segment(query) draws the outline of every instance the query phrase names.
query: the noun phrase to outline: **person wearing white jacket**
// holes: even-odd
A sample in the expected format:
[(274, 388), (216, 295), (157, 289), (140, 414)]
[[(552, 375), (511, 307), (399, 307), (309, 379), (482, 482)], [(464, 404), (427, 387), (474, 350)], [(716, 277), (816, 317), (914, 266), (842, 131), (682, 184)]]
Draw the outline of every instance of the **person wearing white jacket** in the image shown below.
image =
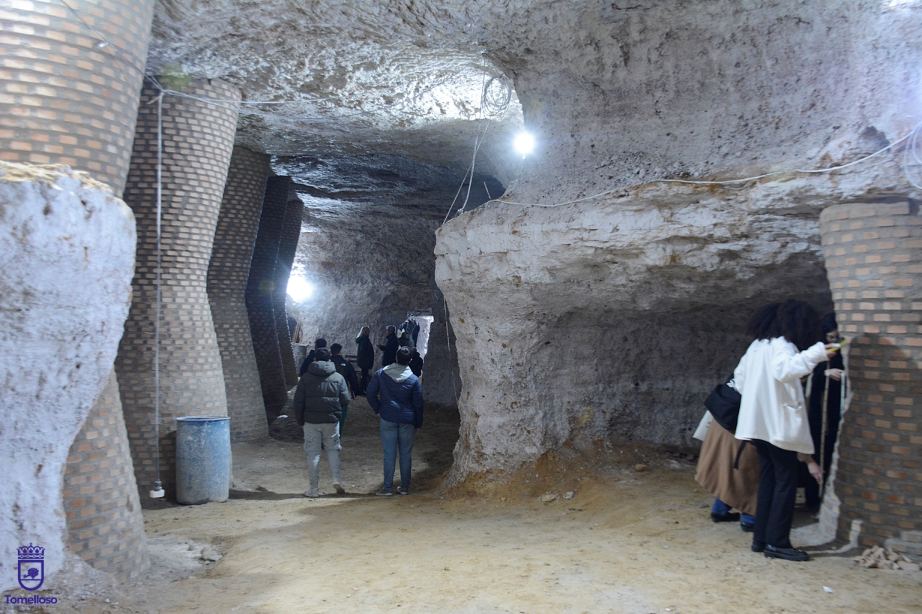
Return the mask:
[(790, 534), (798, 477), (798, 463), (803, 460), (816, 480), (821, 471), (810, 456), (814, 450), (800, 378), (810, 374), (815, 366), (839, 349), (828, 347), (818, 340), (820, 335), (819, 318), (810, 306), (800, 301), (791, 300), (762, 307), (751, 319), (747, 331), (754, 339), (735, 369), (734, 380), (742, 398), (735, 437), (751, 441), (759, 454), (760, 474), (756, 521), (751, 549), (768, 557), (797, 561), (809, 560), (807, 552), (791, 547)]

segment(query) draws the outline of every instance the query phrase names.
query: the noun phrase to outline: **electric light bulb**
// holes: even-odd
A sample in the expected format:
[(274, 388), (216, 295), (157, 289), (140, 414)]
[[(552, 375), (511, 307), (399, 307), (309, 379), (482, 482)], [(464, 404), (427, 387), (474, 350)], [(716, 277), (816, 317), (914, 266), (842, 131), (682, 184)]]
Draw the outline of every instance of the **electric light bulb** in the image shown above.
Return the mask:
[(535, 147), (535, 138), (529, 131), (520, 131), (515, 137), (513, 141), (513, 146), (517, 153), (519, 153), (523, 158), (532, 153)]

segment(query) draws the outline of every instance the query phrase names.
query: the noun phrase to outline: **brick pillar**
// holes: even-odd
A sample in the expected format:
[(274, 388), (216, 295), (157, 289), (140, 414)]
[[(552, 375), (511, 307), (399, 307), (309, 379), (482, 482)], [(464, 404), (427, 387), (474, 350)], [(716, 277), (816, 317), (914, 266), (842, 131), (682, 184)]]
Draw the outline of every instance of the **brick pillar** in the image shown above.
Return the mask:
[[(154, 0), (138, 0), (127, 6), (122, 0), (69, 0), (69, 4), (96, 32), (92, 32), (59, 0), (0, 3), (0, 156), (0, 160), (45, 164), (65, 164), (88, 173), (96, 180), (109, 184), (116, 195), (121, 195), (126, 178), (149, 40)], [(59, 442), (71, 447), (62, 492), (67, 516), (68, 548), (92, 566), (131, 580), (148, 566), (143, 529), (114, 371), (104, 393), (98, 399), (74, 442)], [(110, 44), (101, 46), (99, 35)]]
[(274, 310), (279, 341), (279, 346), (286, 383), (289, 388), (296, 386), (298, 382), (298, 374), (294, 359), (291, 339), (287, 321), (286, 301), (287, 295), (287, 287), (300, 235), (303, 210), (303, 204), (295, 191), (291, 189), (283, 220), (279, 243), (279, 249), (275, 274), (277, 280), (274, 293)]
[(237, 441), (254, 439), (267, 434), (266, 412), (261, 393), (259, 375), (245, 302), (245, 293), (269, 170), (268, 155), (235, 146), (230, 163), (208, 271), (207, 291), (222, 361), (232, 440)]
[(287, 385), (279, 345), (279, 336), (275, 318), (274, 297), (277, 283), (276, 268), (285, 213), (288, 205), (291, 182), (290, 177), (269, 177), (267, 184), (246, 292), (246, 301), (253, 344), (259, 370), (261, 386), (267, 417), (270, 422), (281, 413), (287, 401)]
[[(122, 193), (130, 155), (142, 76), (146, 60), (154, 0), (137, 0), (126, 4), (123, 0), (68, 0), (68, 4), (99, 34), (92, 32), (59, 0), (29, 0), (0, 3), (0, 127), (0, 160), (41, 164), (51, 163), (66, 164), (110, 185), (116, 195)], [(100, 35), (112, 44), (98, 47)]]
[(839, 501), (838, 536), (846, 539), (853, 520), (862, 520), (861, 545), (883, 544), (889, 539), (900, 539), (904, 531), (922, 531), (922, 306), (922, 218), (917, 204), (904, 202), (837, 205), (824, 210), (821, 216), (822, 239), (840, 332), (849, 339), (847, 365), (852, 397), (842, 420), (835, 465), (834, 492)]
[[(175, 483), (175, 418), (181, 416), (227, 416), (227, 404), (222, 365), (206, 291), (206, 276), (238, 117), (235, 105), (216, 105), (170, 95), (163, 100), (162, 247), (162, 293), (160, 367), (160, 442), (155, 438), (154, 385), (155, 246), (157, 139), (157, 104), (142, 105), (139, 110), (134, 146), (124, 199), (135, 212), (139, 232), (132, 305), (116, 363), (122, 401), (136, 475), (143, 502), (156, 475), (155, 461), (159, 446), (161, 479), (169, 494)], [(191, 83), (185, 90), (191, 95), (228, 100), (240, 98), (236, 88), (218, 81)], [(146, 101), (157, 94), (153, 88), (145, 86), (142, 96)]]
[(133, 470), (117, 381), (113, 374), (87, 418), (85, 425), (72, 444), (65, 471), (65, 510), (69, 535), (68, 544), (70, 549), (97, 569), (114, 574), (123, 579), (134, 580), (140, 577), (148, 565), (140, 503)]

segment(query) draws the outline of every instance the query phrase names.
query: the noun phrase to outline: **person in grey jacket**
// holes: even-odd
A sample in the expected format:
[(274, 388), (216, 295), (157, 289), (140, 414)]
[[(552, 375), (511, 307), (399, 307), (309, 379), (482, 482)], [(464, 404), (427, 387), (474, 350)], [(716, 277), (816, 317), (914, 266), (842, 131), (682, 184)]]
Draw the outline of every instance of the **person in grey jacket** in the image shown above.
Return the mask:
[(416, 430), (421, 428), (423, 420), (423, 408), (422, 387), (418, 377), (412, 373), (409, 364), (411, 356), (409, 348), (401, 347), (396, 352), (396, 362), (376, 372), (369, 384), (366, 397), (371, 407), (380, 418), (380, 433), (384, 455), (383, 463), (384, 477), (383, 487), (377, 494), (383, 496), (393, 495), (393, 479), (397, 454), (399, 448), (401, 483), (396, 492), (401, 495), (409, 495), (411, 476), (411, 459)]
[(345, 494), (340, 477), (340, 422), (346, 413), (351, 397), (346, 381), (336, 370), (329, 348), (316, 349), (315, 361), (309, 364), (299, 382), (293, 402), (293, 408), (296, 417), (304, 432), (304, 450), (308, 461), (309, 489), (303, 494), (307, 497), (316, 497), (320, 496), (319, 483), (319, 466), (321, 449), (325, 447), (336, 494)]

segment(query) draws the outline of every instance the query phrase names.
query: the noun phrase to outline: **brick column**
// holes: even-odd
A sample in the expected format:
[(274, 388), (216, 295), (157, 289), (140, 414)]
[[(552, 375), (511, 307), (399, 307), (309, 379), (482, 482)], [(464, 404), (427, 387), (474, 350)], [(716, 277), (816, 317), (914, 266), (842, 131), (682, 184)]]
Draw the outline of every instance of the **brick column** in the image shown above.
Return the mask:
[(841, 333), (850, 340), (846, 357), (852, 397), (842, 420), (834, 473), (834, 494), (839, 500), (838, 537), (847, 538), (853, 519), (863, 521), (860, 542), (864, 546), (900, 539), (904, 531), (922, 531), (922, 305), (922, 217), (917, 203), (844, 204), (825, 209), (821, 216), (822, 239), (830, 283)]
[(142, 77), (146, 59), (154, 0), (137, 0), (127, 4), (122, 0), (68, 0), (68, 4), (110, 44), (100, 47), (100, 39), (58, 0), (29, 0), (0, 3), (0, 127), (0, 160), (41, 164), (66, 164), (110, 185), (116, 195), (122, 193), (130, 154)]
[(207, 291), (222, 361), (232, 440), (236, 441), (254, 439), (267, 434), (266, 412), (261, 393), (259, 376), (246, 307), (245, 294), (269, 170), (268, 155), (235, 146), (230, 163), (208, 271)]
[(291, 179), (287, 177), (269, 177), (267, 184), (246, 292), (246, 301), (253, 344), (259, 370), (262, 393), (269, 422), (280, 415), (287, 401), (287, 385), (279, 345), (279, 337), (275, 316), (274, 297), (277, 283), (276, 268), (283, 225), (291, 188)]
[(140, 503), (133, 470), (117, 381), (113, 375), (108, 382), (71, 447), (65, 471), (65, 507), (70, 549), (97, 569), (115, 574), (123, 579), (134, 580), (140, 577), (148, 565)]
[[(206, 291), (206, 276), (236, 129), (237, 111), (233, 105), (216, 105), (171, 95), (163, 99), (162, 247), (162, 300), (160, 362), (160, 441), (156, 440), (154, 428), (154, 374), (155, 257), (157, 104), (140, 106), (133, 152), (124, 198), (135, 213), (138, 229), (138, 246), (132, 305), (116, 363), (124, 412), (135, 470), (143, 502), (156, 475), (155, 460), (159, 444), (161, 479), (170, 494), (175, 483), (175, 417), (228, 415), (222, 365)], [(232, 100), (240, 97), (236, 88), (218, 81), (190, 83), (186, 92), (201, 97)], [(145, 100), (157, 95), (152, 87), (145, 87), (142, 95)]]
[[(121, 195), (126, 178), (149, 39), (154, 0), (139, 0), (127, 6), (122, 0), (69, 0), (70, 6), (97, 32), (92, 32), (59, 0), (0, 3), (0, 149), (0, 160), (45, 164), (65, 164), (88, 173), (96, 180), (109, 184), (116, 195)], [(74, 442), (56, 442), (71, 447), (62, 492), (67, 516), (68, 548), (92, 566), (130, 580), (147, 567), (143, 527), (114, 372), (104, 392), (98, 399)]]
[(300, 235), (303, 210), (303, 204), (295, 191), (291, 189), (283, 220), (279, 243), (279, 249), (275, 273), (277, 282), (274, 291), (274, 310), (279, 341), (279, 346), (286, 383), (289, 388), (296, 386), (298, 382), (298, 374), (294, 359), (291, 339), (288, 327), (286, 306), (287, 292), (287, 287)]

